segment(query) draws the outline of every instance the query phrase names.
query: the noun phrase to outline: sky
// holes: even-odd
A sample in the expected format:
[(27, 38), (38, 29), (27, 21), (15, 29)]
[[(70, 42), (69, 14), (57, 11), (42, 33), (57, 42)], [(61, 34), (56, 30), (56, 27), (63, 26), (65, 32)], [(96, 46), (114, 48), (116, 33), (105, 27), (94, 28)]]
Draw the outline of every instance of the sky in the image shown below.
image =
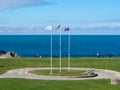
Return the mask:
[(70, 27), (71, 34), (86, 35), (120, 35), (120, 0), (0, 0), (0, 35), (16, 34), (35, 34), (42, 35), (46, 34), (50, 34), (50, 32), (43, 29), (47, 26), (51, 24), (54, 28), (53, 35), (54, 34), (59, 34), (59, 31), (55, 29), (56, 26), (61, 24), (62, 34), (67, 34), (64, 30), (65, 27)]

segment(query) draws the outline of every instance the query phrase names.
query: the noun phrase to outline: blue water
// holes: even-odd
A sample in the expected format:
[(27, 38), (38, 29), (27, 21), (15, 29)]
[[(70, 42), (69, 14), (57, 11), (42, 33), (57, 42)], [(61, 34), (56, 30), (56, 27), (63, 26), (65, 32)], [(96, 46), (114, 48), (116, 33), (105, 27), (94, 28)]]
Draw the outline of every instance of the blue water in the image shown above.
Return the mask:
[[(114, 36), (114, 35), (80, 35), (72, 35), (71, 38), (71, 56), (75, 57), (88, 56), (95, 56), (97, 52), (101, 54), (101, 56), (105, 56), (107, 54), (112, 54), (114, 56), (120, 56), (120, 36), (118, 35)], [(36, 54), (39, 54), (44, 57), (49, 57), (50, 55), (50, 36), (48, 35), (14, 35), (1, 35), (0, 38), (0, 50), (9, 51), (13, 51), (20, 55), (20, 56), (25, 57), (32, 57)], [(59, 55), (59, 35), (54, 35), (53, 38), (53, 55), (54, 57), (58, 57)], [(68, 37), (67, 35), (63, 35), (62, 38), (62, 56), (67, 56), (68, 50)]]

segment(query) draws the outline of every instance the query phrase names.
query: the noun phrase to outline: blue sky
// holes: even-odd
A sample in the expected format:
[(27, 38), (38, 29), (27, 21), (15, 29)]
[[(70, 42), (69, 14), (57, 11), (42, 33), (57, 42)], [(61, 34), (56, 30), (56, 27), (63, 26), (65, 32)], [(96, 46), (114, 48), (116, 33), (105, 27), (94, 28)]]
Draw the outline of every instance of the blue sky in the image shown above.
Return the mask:
[[(120, 33), (120, 0), (0, 0), (0, 35), (5, 34), (49, 34), (49, 32), (44, 30), (44, 27), (48, 25), (52, 25), (55, 27), (60, 24), (63, 28), (67, 26), (69, 26), (71, 29), (71, 34), (96, 34), (106, 34), (112, 34), (119, 35)], [(54, 31), (54, 34), (58, 34), (59, 33), (58, 31)], [(67, 33), (63, 31), (63, 35)]]

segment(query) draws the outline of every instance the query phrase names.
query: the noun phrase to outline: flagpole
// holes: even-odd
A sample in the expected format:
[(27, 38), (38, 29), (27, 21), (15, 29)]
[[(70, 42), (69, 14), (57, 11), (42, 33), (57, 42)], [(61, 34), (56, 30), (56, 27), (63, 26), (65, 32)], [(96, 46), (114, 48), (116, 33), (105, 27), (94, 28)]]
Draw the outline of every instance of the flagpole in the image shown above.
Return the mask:
[(62, 68), (61, 59), (61, 27), (60, 29), (60, 39), (59, 37), (60, 40), (59, 45), (60, 43), (59, 47), (60, 45), (60, 55), (59, 59), (61, 60), (59, 60), (60, 66), (60, 73)]
[(53, 39), (52, 35), (53, 33), (51, 29), (51, 38), (50, 36), (51, 39), (50, 44), (51, 42), (50, 48), (51, 46), (51, 61), (50, 65), (51, 69), (50, 70), (50, 74), (53, 74), (52, 69), (52, 58), (53, 60), (52, 55), (52, 37)]
[(70, 71), (70, 38), (71, 40), (70, 33), (70, 29), (68, 32), (68, 71)]

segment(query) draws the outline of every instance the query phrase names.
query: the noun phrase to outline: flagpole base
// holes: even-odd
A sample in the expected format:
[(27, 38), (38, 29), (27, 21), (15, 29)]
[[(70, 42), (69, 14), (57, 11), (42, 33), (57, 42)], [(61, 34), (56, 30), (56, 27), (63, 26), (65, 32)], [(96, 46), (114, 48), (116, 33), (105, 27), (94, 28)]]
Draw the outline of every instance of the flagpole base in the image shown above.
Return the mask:
[(70, 71), (70, 68), (68, 68), (68, 71)]
[(54, 74), (52, 72), (49, 74)]

